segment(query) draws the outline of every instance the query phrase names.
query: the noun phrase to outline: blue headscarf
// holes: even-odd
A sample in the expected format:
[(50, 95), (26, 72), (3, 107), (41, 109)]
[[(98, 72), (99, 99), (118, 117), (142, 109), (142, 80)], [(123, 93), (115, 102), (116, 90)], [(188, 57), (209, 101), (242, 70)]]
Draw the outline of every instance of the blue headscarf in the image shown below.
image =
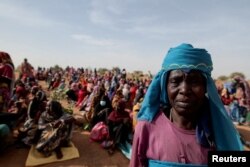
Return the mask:
[(152, 81), (148, 89), (143, 102), (140, 110), (138, 114), (138, 120), (152, 121), (156, 115), (159, 111), (160, 106), (170, 106), (166, 89), (167, 75), (169, 71), (179, 69), (191, 69), (200, 70), (206, 78), (207, 94), (209, 102), (212, 129), (208, 129), (205, 124), (207, 120), (206, 117), (200, 118), (202, 119), (197, 128), (198, 141), (202, 144), (203, 140), (202, 139), (205, 133), (213, 133), (213, 135), (217, 151), (218, 150), (244, 150), (238, 133), (228, 115), (224, 107), (218, 94), (217, 89), (211, 76), (211, 71), (213, 70), (213, 66), (210, 54), (204, 49), (194, 48), (189, 44), (182, 44), (178, 46), (169, 50), (163, 62), (161, 70), (157, 74)]

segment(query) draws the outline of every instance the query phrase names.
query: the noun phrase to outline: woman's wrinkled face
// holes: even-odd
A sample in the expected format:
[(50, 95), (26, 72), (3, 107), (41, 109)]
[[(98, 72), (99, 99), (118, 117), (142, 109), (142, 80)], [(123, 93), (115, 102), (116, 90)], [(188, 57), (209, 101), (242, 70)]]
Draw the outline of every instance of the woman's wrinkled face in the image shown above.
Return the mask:
[(203, 104), (205, 99), (206, 88), (206, 84), (205, 79), (201, 72), (197, 70), (191, 70), (187, 71), (179, 70), (174, 70), (170, 71), (169, 76), (167, 82), (167, 92), (169, 100), (170, 103), (173, 108), (179, 115), (183, 115), (197, 113)]

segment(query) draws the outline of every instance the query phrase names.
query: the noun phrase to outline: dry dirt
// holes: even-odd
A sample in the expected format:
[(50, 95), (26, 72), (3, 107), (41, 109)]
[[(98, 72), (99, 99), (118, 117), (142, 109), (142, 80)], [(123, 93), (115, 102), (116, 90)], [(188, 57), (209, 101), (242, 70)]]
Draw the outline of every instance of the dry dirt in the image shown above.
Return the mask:
[[(124, 156), (120, 151), (116, 151), (112, 156), (109, 155), (106, 150), (102, 149), (98, 143), (93, 142), (89, 141), (88, 133), (82, 132), (78, 130), (73, 133), (73, 142), (78, 149), (80, 156), (79, 158), (74, 159), (61, 162), (57, 162), (39, 166), (40, 167), (127, 167), (130, 161), (126, 158)], [(26, 148), (18, 149), (14, 146), (11, 146), (5, 153), (1, 155), (0, 159), (0, 163), (2, 167), (24, 167), (25, 165), (25, 161), (26, 161), (29, 149)]]

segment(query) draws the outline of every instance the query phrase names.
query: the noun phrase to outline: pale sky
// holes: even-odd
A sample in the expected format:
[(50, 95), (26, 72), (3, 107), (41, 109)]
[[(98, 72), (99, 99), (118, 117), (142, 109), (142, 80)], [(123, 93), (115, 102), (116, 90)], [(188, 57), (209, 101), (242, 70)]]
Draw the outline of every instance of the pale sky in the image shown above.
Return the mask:
[(250, 0), (0, 0), (0, 50), (10, 53), (16, 67), (20, 65), (24, 58), (27, 58), (30, 63), (35, 67), (39, 66), (46, 67), (57, 65), (64, 67), (68, 65), (75, 67), (109, 68), (116, 67), (125, 68), (129, 71), (139, 70), (146, 72), (150, 70), (153, 74), (160, 70), (163, 59), (170, 47), (174, 47), (182, 43), (191, 43), (194, 47), (205, 48), (212, 56), (214, 64), (214, 70), (211, 76), (216, 77), (223, 75), (228, 75), (234, 72), (243, 72), (249, 80), (250, 78)]

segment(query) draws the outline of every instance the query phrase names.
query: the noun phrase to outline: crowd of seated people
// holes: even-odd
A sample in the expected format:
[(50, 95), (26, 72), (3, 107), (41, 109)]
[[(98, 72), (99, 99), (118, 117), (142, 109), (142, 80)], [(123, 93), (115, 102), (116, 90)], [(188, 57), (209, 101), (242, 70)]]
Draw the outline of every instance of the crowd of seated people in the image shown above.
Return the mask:
[[(0, 103), (1, 111), (0, 117), (1, 131), (1, 149), (9, 136), (15, 136), (15, 143), (17, 148), (28, 148), (35, 144), (35, 148), (45, 156), (49, 156), (55, 150), (58, 159), (63, 157), (60, 146), (67, 145), (70, 141), (73, 124), (77, 124), (89, 131), (101, 122), (107, 127), (109, 134), (104, 140), (110, 142), (109, 149), (110, 153), (114, 152), (115, 148), (119, 143), (131, 139), (129, 135), (133, 133), (132, 123), (133, 115), (132, 111), (134, 104), (140, 103), (151, 79), (134, 79), (126, 77), (126, 70), (109, 70), (102, 74), (98, 73), (96, 69), (92, 71), (88, 69), (68, 67), (65, 69), (43, 68), (39, 67), (36, 71), (26, 58), (20, 67), (19, 74), (16, 78), (14, 73), (15, 69), (10, 57), (6, 52), (1, 52), (1, 91)], [(79, 115), (83, 121), (79, 122), (74, 113), (68, 113), (66, 109), (61, 105), (61, 100), (68, 101), (69, 104), (73, 104), (73, 108), (78, 111)], [(47, 84), (47, 89), (38, 84), (40, 80), (44, 80)], [(57, 135), (48, 137), (52, 129), (56, 131)], [(57, 96), (63, 96), (60, 98), (55, 98), (50, 95), (57, 91)], [(6, 74), (7, 69), (9, 70)]]
[[(68, 67), (64, 69), (60, 68), (49, 68), (47, 69), (39, 67), (36, 71), (33, 67), (25, 58), (21, 66), (19, 77), (15, 78), (14, 72), (15, 68), (9, 55), (4, 52), (0, 52), (0, 87), (1, 91), (0, 98), (0, 144), (2, 149), (6, 140), (14, 130), (17, 130), (16, 141), (17, 147), (30, 147), (34, 144), (36, 149), (46, 157), (51, 155), (54, 150), (58, 158), (63, 158), (61, 147), (69, 145), (72, 135), (72, 129), (74, 124), (84, 129), (94, 133), (96, 127), (101, 125), (105, 128), (107, 132), (100, 142), (104, 148), (108, 150), (108, 153), (113, 154), (118, 146), (127, 142), (132, 144), (132, 139), (134, 128), (136, 124), (136, 115), (140, 109), (141, 104), (152, 78), (148, 77), (137, 78), (127, 74), (126, 70), (115, 69), (106, 71), (101, 73), (94, 69), (93, 71), (88, 69)], [(219, 90), (221, 94), (221, 99), (233, 121), (241, 123), (247, 123), (250, 106), (250, 102), (249, 85), (244, 82), (241, 78), (234, 78), (234, 83), (230, 88), (225, 86), (222, 90)], [(65, 100), (74, 109), (74, 113), (70, 113), (61, 105), (61, 100)], [(43, 87), (39, 84), (39, 80), (44, 80), (47, 87)], [(52, 98), (51, 94), (57, 96)]]
[(235, 76), (237, 77), (232, 78), (230, 82), (226, 82), (224, 83), (222, 88), (219, 89), (221, 97), (221, 99), (224, 105), (227, 110), (228, 114), (232, 120), (236, 123), (240, 125), (245, 124), (249, 124), (250, 103), (250, 90), (249, 85), (245, 79), (239, 76)]

